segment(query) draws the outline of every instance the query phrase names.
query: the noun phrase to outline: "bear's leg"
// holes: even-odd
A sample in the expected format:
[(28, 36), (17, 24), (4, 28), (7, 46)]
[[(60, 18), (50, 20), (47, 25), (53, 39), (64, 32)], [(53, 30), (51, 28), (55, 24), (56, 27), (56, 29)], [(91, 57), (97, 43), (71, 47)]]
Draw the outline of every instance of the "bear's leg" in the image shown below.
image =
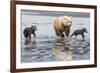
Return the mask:
[(28, 40), (28, 34), (25, 34), (24, 36), (26, 39), (27, 42)]
[(26, 39), (28, 38), (28, 32), (24, 31), (23, 34)]
[(74, 34), (73, 34), (69, 37), (71, 38)]
[(77, 39), (77, 35), (75, 35), (75, 39)]
[(62, 38), (64, 38), (64, 34), (62, 32), (61, 37)]
[(65, 33), (67, 37), (69, 37), (70, 29), (71, 28), (67, 28), (67, 30), (65, 30)]
[(36, 35), (34, 31), (33, 36), (34, 34), (34, 38), (36, 38)]
[(84, 41), (84, 36), (85, 38), (84, 34), (81, 34), (83, 39), (82, 41)]
[(27, 36), (26, 39), (24, 43), (26, 45), (27, 45), (29, 41)]
[(69, 32), (65, 32), (66, 36), (69, 37)]
[(31, 41), (31, 34), (29, 34), (29, 41)]
[(56, 34), (59, 38), (60, 37), (60, 33), (56, 32)]
[(28, 37), (26, 37), (26, 41), (28, 41)]

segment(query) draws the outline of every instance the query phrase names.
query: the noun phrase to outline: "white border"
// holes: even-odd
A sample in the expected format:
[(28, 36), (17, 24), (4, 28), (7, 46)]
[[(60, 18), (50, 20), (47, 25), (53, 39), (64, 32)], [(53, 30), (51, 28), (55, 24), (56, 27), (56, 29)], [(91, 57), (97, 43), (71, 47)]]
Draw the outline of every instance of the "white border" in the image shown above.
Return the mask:
[[(33, 6), (29, 5), (16, 5), (16, 68), (18, 69), (22, 68), (20, 69), (25, 68), (33, 68), (46, 67), (61, 66), (68, 66), (79, 65), (94, 64), (94, 9), (90, 9), (80, 8), (76, 8), (62, 7), (57, 7), (43, 6), (39, 6), (31, 5)], [(20, 33), (21, 29), (20, 31), (21, 25), (20, 27), (21, 20), (20, 15), (21, 15), (20, 11), (21, 13), (21, 9), (34, 10), (40, 10), (55, 11), (63, 11), (78, 12), (89, 12), (90, 14), (90, 25), (91, 23), (90, 28), (90, 32), (91, 30), (90, 34), (91, 38), (90, 36), (90, 43), (91, 41), (90, 48), (90, 60), (85, 60), (81, 61), (83, 60), (79, 61), (63, 61), (59, 62), (61, 61), (57, 62), (48, 62), (34, 63), (21, 63), (21, 55), (20, 57), (21, 53), (21, 43), (20, 45), (21, 41), (20, 43), (21, 35)]]

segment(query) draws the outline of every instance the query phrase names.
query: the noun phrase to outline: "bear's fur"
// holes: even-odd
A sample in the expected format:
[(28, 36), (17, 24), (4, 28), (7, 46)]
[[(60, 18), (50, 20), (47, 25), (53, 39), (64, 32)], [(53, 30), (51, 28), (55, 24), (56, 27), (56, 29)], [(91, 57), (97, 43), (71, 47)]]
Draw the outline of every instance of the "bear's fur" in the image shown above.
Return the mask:
[(23, 32), (24, 36), (26, 39), (27, 40), (31, 40), (31, 34), (35, 35), (34, 36), (35, 39), (36, 37), (35, 31), (37, 30), (36, 25), (33, 25), (30, 27), (25, 28)]
[(60, 16), (56, 18), (53, 24), (56, 35), (62, 37), (62, 38), (66, 35), (68, 37), (69, 37), (70, 29), (70, 27), (72, 23), (72, 17), (70, 16)]
[(85, 28), (81, 28), (83, 29), (78, 29), (74, 31), (70, 37), (71, 38), (74, 34), (76, 38), (78, 36), (76, 35), (81, 35), (84, 41), (84, 36), (85, 38), (84, 34), (85, 33), (83, 32), (88, 33), (87, 29)]

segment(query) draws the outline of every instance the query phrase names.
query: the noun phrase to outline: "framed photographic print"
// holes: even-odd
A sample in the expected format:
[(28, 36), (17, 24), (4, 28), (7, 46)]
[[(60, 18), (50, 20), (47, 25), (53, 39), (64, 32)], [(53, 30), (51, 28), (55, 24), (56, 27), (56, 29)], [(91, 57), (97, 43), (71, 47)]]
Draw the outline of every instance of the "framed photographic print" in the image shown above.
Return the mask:
[(19, 72), (34, 71), (53, 70), (68, 69), (83, 68), (96, 67), (97, 65), (97, 7), (92, 5), (84, 5), (72, 4), (52, 3), (41, 2), (25, 1), (11, 1), (11, 72)]

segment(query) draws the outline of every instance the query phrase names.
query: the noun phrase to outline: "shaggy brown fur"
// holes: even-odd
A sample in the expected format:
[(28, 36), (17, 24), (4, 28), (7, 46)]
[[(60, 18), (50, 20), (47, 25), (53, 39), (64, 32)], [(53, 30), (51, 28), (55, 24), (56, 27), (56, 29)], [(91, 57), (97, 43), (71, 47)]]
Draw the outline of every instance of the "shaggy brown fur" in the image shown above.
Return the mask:
[(70, 27), (72, 23), (72, 17), (66, 16), (60, 16), (56, 18), (53, 25), (54, 27), (55, 32), (57, 36), (59, 36), (63, 38), (65, 34), (68, 38), (69, 37), (70, 29)]

